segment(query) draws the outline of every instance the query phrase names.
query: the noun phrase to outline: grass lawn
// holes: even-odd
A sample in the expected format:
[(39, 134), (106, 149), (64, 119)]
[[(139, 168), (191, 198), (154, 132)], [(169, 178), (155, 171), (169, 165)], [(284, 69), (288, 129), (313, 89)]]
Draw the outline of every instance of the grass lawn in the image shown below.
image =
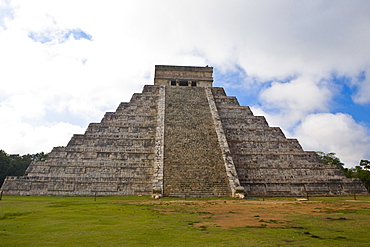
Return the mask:
[(309, 202), (298, 202), (293, 198), (276, 198), (237, 200), (228, 198), (220, 199), (215, 198), (187, 200), (168, 198), (153, 200), (148, 197), (98, 197), (95, 202), (93, 197), (26, 197), (4, 196), (0, 202), (0, 246), (140, 246), (328, 246), (370, 246), (370, 197), (357, 197), (357, 201), (350, 197), (310, 198)]

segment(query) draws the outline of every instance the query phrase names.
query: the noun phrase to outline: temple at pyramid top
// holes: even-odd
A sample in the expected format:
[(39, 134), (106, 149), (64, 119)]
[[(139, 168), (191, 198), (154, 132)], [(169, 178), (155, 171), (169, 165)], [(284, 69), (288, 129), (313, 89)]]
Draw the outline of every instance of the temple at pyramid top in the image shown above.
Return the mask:
[(209, 67), (181, 66), (157, 65), (156, 64), (155, 69), (154, 85), (183, 86), (208, 87), (212, 87), (213, 79), (213, 67)]

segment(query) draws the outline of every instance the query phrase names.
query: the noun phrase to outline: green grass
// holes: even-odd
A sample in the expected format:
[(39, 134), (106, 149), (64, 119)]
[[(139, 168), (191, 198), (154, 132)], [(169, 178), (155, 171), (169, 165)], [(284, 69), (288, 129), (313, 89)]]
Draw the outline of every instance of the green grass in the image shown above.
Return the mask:
[[(261, 226), (234, 227), (227, 229), (223, 229), (211, 226), (216, 215), (207, 211), (207, 206), (197, 206), (197, 200), (183, 202), (179, 199), (167, 198), (155, 202), (148, 197), (98, 197), (96, 201), (91, 197), (20, 197), (4, 196), (0, 203), (0, 246), (175, 246), (348, 246), (368, 246), (370, 239), (370, 216), (369, 197), (361, 197), (355, 202), (349, 202), (350, 198), (313, 198), (319, 201), (316, 211), (321, 213), (319, 215), (292, 213), (285, 216), (285, 222), (278, 222), (273, 219), (261, 219)], [(292, 200), (285, 198), (264, 198), (271, 201)], [(206, 204), (213, 205), (218, 202), (203, 200)], [(267, 223), (278, 223), (276, 227), (269, 227)], [(264, 213), (260, 212), (253, 212), (255, 218)], [(238, 214), (233, 211), (227, 211), (231, 214)], [(233, 199), (221, 199), (220, 202)], [(235, 200), (236, 204), (244, 201)], [(278, 205), (275, 212), (279, 211)]]

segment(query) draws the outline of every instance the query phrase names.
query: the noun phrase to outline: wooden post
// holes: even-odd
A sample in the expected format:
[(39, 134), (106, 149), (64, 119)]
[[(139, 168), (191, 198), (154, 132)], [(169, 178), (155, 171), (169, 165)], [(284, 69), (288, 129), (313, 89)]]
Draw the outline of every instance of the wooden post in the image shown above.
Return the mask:
[(94, 197), (94, 201), (96, 201), (97, 192), (95, 192)]
[(356, 200), (356, 195), (355, 191), (353, 192), (354, 200)]
[(2, 200), (3, 190), (0, 190), (0, 200)]
[(305, 187), (303, 187), (306, 194), (306, 199), (309, 200), (309, 194), (306, 188), (306, 185), (303, 186)]

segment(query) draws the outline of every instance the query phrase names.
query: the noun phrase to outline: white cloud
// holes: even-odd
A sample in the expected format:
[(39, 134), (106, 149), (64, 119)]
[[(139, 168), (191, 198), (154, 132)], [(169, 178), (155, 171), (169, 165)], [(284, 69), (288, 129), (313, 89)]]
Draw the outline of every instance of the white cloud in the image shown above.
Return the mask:
[(303, 147), (307, 150), (322, 151), (327, 153), (332, 152), (336, 153), (343, 163), (345, 163), (347, 167), (358, 165), (361, 159), (370, 159), (370, 139), (368, 131), (365, 127), (355, 122), (352, 117), (346, 114), (339, 113), (335, 114), (327, 113), (323, 113), (319, 114), (312, 114), (305, 117), (300, 125), (295, 129), (295, 134), (300, 141)]
[(45, 126), (44, 125), (34, 126), (25, 122), (8, 122), (5, 124), (1, 123), (0, 135), (1, 135), (0, 143), (1, 149), (6, 151), (12, 153), (19, 153), (24, 154), (25, 152), (30, 153), (37, 153), (42, 151), (47, 152), (51, 151), (52, 147), (59, 146), (66, 146), (73, 134), (84, 134), (84, 128), (67, 123), (61, 122)]
[(324, 81), (314, 82), (315, 78), (305, 77), (299, 77), (297, 78), (285, 83), (277, 82), (273, 82), (270, 87), (267, 88), (260, 93), (260, 101), (265, 110), (278, 111), (271, 114), (278, 116), (287, 128), (294, 126), (302, 118), (309, 113), (327, 111), (332, 97), (333, 93), (328, 87), (328, 84)]
[[(155, 64), (192, 65), (210, 65), (225, 73), (232, 71), (238, 66), (245, 70), (248, 76), (244, 81), (246, 88), (260, 94), (259, 111), (267, 114), (269, 120), (293, 133), (296, 126), (308, 114), (331, 111), (332, 98), (339, 92), (330, 80), (332, 74), (353, 78), (351, 86), (359, 90), (353, 97), (354, 101), (363, 104), (368, 104), (369, 80), (354, 81), (362, 70), (369, 76), (370, 54), (370, 30), (370, 1), (313, 1), (299, 2), (287, 0), (253, 1), (242, 0), (224, 1), (219, 0), (185, 1), (160, 0), (156, 1), (100, 1), (0, 0), (3, 17), (0, 16), (0, 111), (4, 113), (6, 121), (0, 121), (0, 129), (10, 123), (20, 129), (11, 129), (17, 137), (7, 140), (7, 152), (31, 152), (29, 148), (39, 145), (36, 140), (22, 138), (18, 131), (32, 132), (44, 137), (55, 136), (55, 146), (62, 142), (58, 134), (64, 132), (57, 128), (53, 117), (58, 115), (58, 121), (72, 121), (82, 123), (80, 128), (85, 128), (88, 122), (99, 121), (106, 110), (113, 111), (121, 101), (128, 101), (134, 92), (140, 92), (144, 84), (151, 84)], [(67, 34), (76, 30), (92, 36), (88, 39), (80, 39), (76, 36)]]

